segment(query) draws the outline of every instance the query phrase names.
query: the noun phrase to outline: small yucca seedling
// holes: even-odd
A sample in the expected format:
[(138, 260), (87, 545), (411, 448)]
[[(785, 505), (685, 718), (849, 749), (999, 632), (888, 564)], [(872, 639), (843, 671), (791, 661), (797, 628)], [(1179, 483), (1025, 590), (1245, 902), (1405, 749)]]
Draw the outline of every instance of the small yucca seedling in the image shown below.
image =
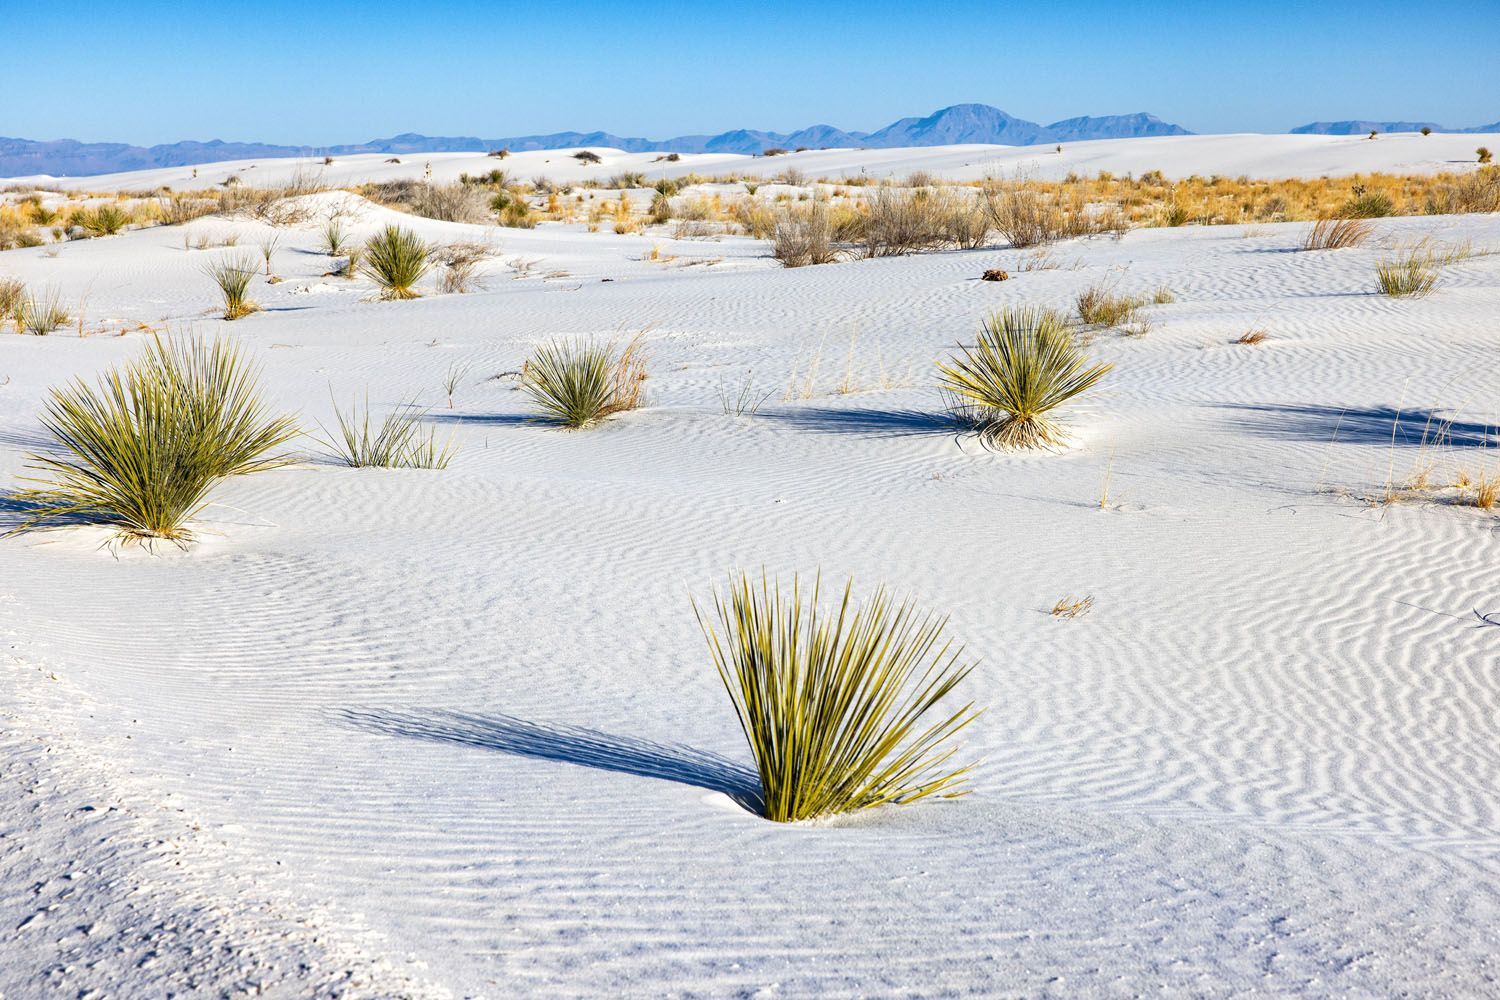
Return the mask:
[(47, 335), (69, 323), (70, 316), (66, 308), (62, 306), (60, 294), (55, 288), (42, 292), (33, 292), (22, 296), (14, 307), (14, 313), (17, 326), (23, 332), (39, 336)]
[(191, 536), (186, 524), (206, 505), (208, 492), (221, 478), (277, 467), (288, 459), (270, 453), (298, 433), (291, 418), (269, 416), (261, 399), (256, 371), (245, 361), (238, 348), (226, 342), (166, 342), (157, 337), (142, 357), (121, 369), (109, 369), (95, 387), (81, 381), (53, 390), (41, 422), (57, 443), (52, 453), (31, 456), (30, 467), (40, 474), (27, 479), (40, 485), (15, 494), (29, 514), (18, 531), (52, 522), (80, 519), (112, 525), (128, 538), (184, 540)]
[(924, 719), (974, 669), (943, 635), (948, 620), (922, 614), (908, 600), (896, 604), (883, 588), (856, 607), (851, 580), (833, 607), (822, 606), (819, 581), (806, 594), (795, 576), (788, 595), (778, 582), (738, 573), (714, 599), (714, 622), (693, 604), (719, 675), (730, 697), (755, 761), (761, 787), (763, 816), (777, 822), (792, 822), (929, 797), (957, 797), (970, 766), (952, 767), (949, 740), (978, 715), (971, 702), (930, 722)]
[(620, 350), (611, 344), (588, 341), (561, 341), (542, 346), (528, 359), (523, 368), (523, 386), (546, 416), (570, 428), (584, 428), (615, 413), (636, 409), (640, 405), (647, 373), (639, 334)]
[(440, 446), (433, 430), (422, 433), (422, 420), (427, 411), (411, 403), (402, 404), (373, 426), (367, 397), (362, 412), (356, 404), (347, 413), (334, 404), (340, 433), (323, 442), (339, 460), (350, 467), (367, 468), (445, 469), (454, 451), (451, 442)]
[(253, 255), (241, 253), (210, 262), (203, 267), (204, 273), (213, 280), (220, 290), (224, 300), (224, 319), (232, 321), (258, 311), (260, 307), (248, 298), (249, 285), (259, 269)]
[(366, 243), (361, 264), (363, 272), (374, 280), (381, 290), (381, 298), (401, 300), (419, 297), (414, 287), (431, 266), (427, 245), (415, 233), (394, 225), (389, 225)]
[(347, 249), (349, 237), (341, 220), (337, 218), (330, 218), (324, 224), (322, 231), (322, 247), (329, 256), (342, 256)]
[(1064, 317), (1053, 311), (1027, 308), (997, 311), (985, 322), (974, 348), (960, 347), (962, 355), (939, 365), (944, 389), (956, 399), (955, 416), (976, 429), (987, 443), (1009, 448), (1039, 448), (1063, 442), (1067, 432), (1046, 415), (1095, 385), (1114, 365), (1107, 363), (1091, 364), (1074, 343)]
[(1403, 257), (1381, 261), (1377, 266), (1377, 285), (1380, 292), (1390, 297), (1423, 297), (1434, 289), (1438, 277), (1430, 254), (1416, 248)]

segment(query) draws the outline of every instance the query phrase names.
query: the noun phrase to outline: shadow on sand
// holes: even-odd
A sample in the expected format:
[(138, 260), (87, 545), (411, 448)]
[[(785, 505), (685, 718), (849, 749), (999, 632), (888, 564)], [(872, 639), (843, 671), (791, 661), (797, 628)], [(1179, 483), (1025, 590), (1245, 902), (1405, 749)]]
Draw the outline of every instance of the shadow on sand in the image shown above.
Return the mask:
[(758, 414), (759, 418), (785, 423), (800, 429), (829, 433), (860, 434), (881, 437), (901, 437), (938, 434), (961, 434), (965, 429), (947, 413), (915, 410), (819, 407), (801, 407), (792, 409), (765, 411)]
[(630, 737), (615, 736), (584, 727), (535, 723), (503, 715), (483, 716), (448, 710), (343, 709), (337, 714), (342, 722), (370, 732), (467, 746), (520, 756), (681, 783), (724, 793), (751, 812), (763, 812), (758, 775), (751, 769), (708, 752), (676, 744), (661, 744)]
[(1500, 441), (1496, 428), (1446, 417), (1442, 411), (1420, 408), (1398, 409), (1386, 406), (1362, 408), (1312, 405), (1220, 404), (1221, 408), (1239, 412), (1231, 420), (1245, 430), (1262, 436), (1327, 442), (1334, 439), (1346, 443), (1412, 447), (1441, 444), (1452, 447), (1490, 447)]

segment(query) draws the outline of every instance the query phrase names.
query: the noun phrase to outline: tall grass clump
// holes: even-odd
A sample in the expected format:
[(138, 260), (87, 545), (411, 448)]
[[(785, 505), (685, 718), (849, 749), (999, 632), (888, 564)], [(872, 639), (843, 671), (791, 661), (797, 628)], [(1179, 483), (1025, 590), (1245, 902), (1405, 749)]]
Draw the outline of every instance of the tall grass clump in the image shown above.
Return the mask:
[(1048, 416), (1055, 409), (1093, 387), (1114, 366), (1108, 363), (1091, 364), (1074, 343), (1065, 318), (1053, 311), (1030, 308), (1006, 308), (986, 319), (974, 348), (960, 347), (961, 355), (938, 365), (944, 390), (954, 399), (953, 413), (962, 422), (978, 431), (987, 444), (1010, 448), (1037, 448), (1060, 444), (1066, 439), (1066, 430)]
[(1383, 260), (1377, 264), (1376, 275), (1377, 287), (1380, 292), (1390, 297), (1423, 297), (1433, 291), (1437, 280), (1437, 273), (1432, 256), (1426, 249), (1420, 247), (1408, 251), (1404, 256)]
[(204, 265), (203, 271), (218, 287), (224, 300), (224, 319), (232, 321), (243, 317), (259, 310), (260, 306), (250, 300), (248, 294), (249, 286), (258, 269), (254, 255), (247, 253), (227, 256)]
[(890, 804), (909, 803), (929, 796), (956, 797), (969, 767), (948, 764), (955, 751), (947, 742), (978, 715), (971, 703), (928, 716), (974, 668), (944, 636), (947, 620), (919, 612), (908, 599), (897, 604), (883, 588), (862, 604), (853, 602), (851, 580), (830, 607), (822, 604), (820, 580), (806, 592), (794, 576), (789, 595), (777, 581), (732, 576), (725, 593), (715, 593), (712, 621), (693, 603), (717, 670), (731, 699), (754, 758), (761, 785), (763, 816), (776, 822), (793, 822)]
[(96, 237), (119, 234), (130, 221), (129, 215), (117, 205), (109, 203), (83, 212), (77, 216), (77, 223), (88, 236)]
[(988, 177), (980, 189), (980, 195), (992, 229), (1014, 248), (1026, 248), (1064, 239), (1108, 233), (1121, 234), (1128, 228), (1128, 222), (1116, 205), (1103, 205), (1091, 210), (1089, 185), (1083, 181), (1070, 181), (1049, 189), (1022, 176), (1007, 180)]
[(288, 460), (271, 453), (298, 433), (291, 418), (270, 416), (259, 392), (258, 374), (236, 346), (224, 341), (164, 341), (157, 337), (136, 362), (106, 372), (95, 387), (80, 380), (52, 391), (41, 421), (57, 445), (49, 454), (31, 456), (32, 486), (15, 495), (30, 513), (18, 531), (53, 522), (82, 520), (111, 525), (127, 538), (185, 540), (191, 536), (186, 524), (206, 505), (209, 492), (224, 477), (269, 469)]
[(367, 397), (362, 412), (356, 404), (347, 412), (334, 404), (339, 433), (323, 442), (338, 460), (351, 467), (407, 468), (412, 469), (445, 469), (455, 451), (450, 443), (439, 445), (434, 430), (422, 431), (422, 419), (427, 411), (411, 403), (402, 404), (373, 425)]
[(1082, 322), (1091, 325), (1114, 327), (1131, 321), (1148, 301), (1145, 297), (1121, 295), (1102, 285), (1096, 285), (1085, 289), (1076, 296), (1077, 311)]
[(772, 256), (788, 268), (835, 262), (839, 254), (833, 243), (834, 235), (832, 220), (827, 202), (819, 200), (805, 205), (785, 206), (778, 212), (772, 237)]
[(523, 386), (544, 415), (569, 428), (584, 428), (615, 413), (636, 409), (641, 405), (644, 384), (647, 374), (641, 337), (637, 336), (620, 349), (611, 344), (588, 341), (559, 341), (539, 347), (523, 366)]
[(40, 292), (33, 291), (19, 298), (14, 308), (15, 321), (19, 330), (32, 335), (43, 336), (61, 328), (69, 322), (70, 316), (66, 308), (62, 305), (60, 293), (55, 288)]
[(1316, 221), (1305, 238), (1301, 248), (1305, 251), (1346, 248), (1360, 246), (1371, 236), (1374, 228), (1370, 222), (1361, 219), (1327, 218)]
[(419, 297), (413, 286), (426, 274), (431, 265), (427, 246), (415, 233), (394, 225), (389, 225), (366, 243), (361, 264), (362, 271), (374, 280), (381, 290), (380, 294), (383, 299), (410, 299)]
[(487, 198), (482, 188), (461, 183), (443, 184), (422, 183), (412, 189), (409, 205), (413, 214), (437, 220), (475, 224), (483, 224), (491, 221)]
[(20, 279), (10, 278), (0, 278), (0, 325), (9, 320), (18, 317), (21, 305), (25, 298), (25, 284)]

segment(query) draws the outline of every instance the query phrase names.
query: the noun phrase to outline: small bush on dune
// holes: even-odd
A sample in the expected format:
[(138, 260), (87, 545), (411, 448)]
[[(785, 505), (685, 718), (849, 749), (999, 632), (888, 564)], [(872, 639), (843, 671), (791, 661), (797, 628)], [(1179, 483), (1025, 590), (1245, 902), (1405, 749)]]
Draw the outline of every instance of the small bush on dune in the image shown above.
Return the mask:
[(269, 416), (260, 397), (256, 373), (236, 347), (226, 342), (165, 342), (157, 338), (137, 362), (106, 372), (96, 387), (80, 381), (53, 390), (41, 423), (57, 442), (54, 454), (32, 456), (30, 468), (41, 474), (29, 480), (39, 484), (16, 495), (30, 510), (19, 531), (53, 522), (81, 519), (112, 525), (128, 538), (186, 540), (190, 535), (186, 524), (206, 505), (208, 493), (221, 478), (277, 467), (288, 459), (270, 453), (297, 434), (291, 418)]
[(423, 183), (413, 189), (410, 196), (409, 209), (413, 214), (437, 220), (474, 224), (483, 224), (490, 221), (488, 202), (484, 191), (480, 188), (460, 183), (442, 185)]
[(952, 712), (931, 713), (974, 668), (944, 637), (947, 620), (920, 613), (908, 600), (896, 604), (882, 588), (860, 606), (853, 602), (851, 580), (831, 607), (823, 606), (818, 580), (806, 594), (795, 576), (788, 595), (778, 582), (741, 574), (731, 578), (726, 594), (715, 594), (713, 622), (694, 606), (719, 675), (731, 699), (755, 761), (761, 787), (763, 816), (776, 822), (793, 822), (891, 804), (909, 803), (930, 796), (955, 797), (969, 768), (949, 765), (955, 750), (945, 744), (978, 715), (971, 702)]
[(335, 405), (335, 412), (339, 427), (339, 435), (323, 442), (338, 460), (351, 467), (366, 468), (446, 469), (454, 450), (450, 444), (438, 445), (433, 429), (422, 434), (422, 419), (427, 411), (411, 403), (400, 405), (372, 428), (369, 404), (367, 398), (362, 412), (354, 405), (347, 413)]
[(215, 201), (178, 194), (157, 198), (157, 215), (162, 225), (169, 226), (183, 224), (212, 214), (219, 208)]
[(1395, 206), (1391, 197), (1383, 192), (1367, 191), (1357, 185), (1353, 195), (1343, 208), (1341, 216), (1351, 219), (1364, 219), (1388, 217), (1395, 214)]
[(602, 158), (597, 154), (588, 150), (581, 150), (572, 154), (573, 158), (581, 163), (588, 164), (597, 164), (602, 162)]
[(1486, 167), (1437, 187), (1427, 195), (1426, 210), (1432, 214), (1500, 213), (1500, 167)]
[(25, 284), (21, 280), (12, 278), (0, 278), (0, 324), (11, 319), (16, 319), (19, 327), (18, 315), (20, 307), (25, 297)]
[(1078, 314), (1083, 323), (1098, 326), (1115, 327), (1132, 320), (1148, 300), (1142, 297), (1119, 295), (1102, 285), (1096, 285), (1085, 289), (1077, 295), (1076, 302)]
[(864, 255), (868, 257), (897, 256), (945, 246), (958, 246), (971, 249), (983, 244), (989, 229), (989, 223), (982, 203), (945, 188), (919, 188), (908, 191), (883, 186), (875, 191), (867, 203), (868, 210), (855, 241), (864, 243)]
[(1301, 249), (1305, 251), (1346, 248), (1358, 246), (1364, 243), (1373, 232), (1373, 227), (1369, 222), (1357, 219), (1330, 218), (1317, 221), (1313, 226), (1304, 240)]
[(1023, 177), (1008, 181), (989, 178), (981, 188), (981, 197), (991, 225), (1013, 248), (1024, 248), (1064, 239), (1108, 233), (1123, 233), (1128, 225), (1116, 206), (1090, 210), (1088, 185), (1082, 181), (1066, 184), (1053, 191), (1046, 191)]
[(390, 224), (365, 244), (360, 267), (381, 289), (381, 299), (400, 300), (420, 297), (413, 287), (432, 267), (427, 246), (414, 232)]
[(985, 322), (975, 348), (960, 347), (961, 355), (938, 365), (944, 389), (954, 398), (954, 416), (977, 431), (987, 443), (1010, 448), (1037, 448), (1063, 443), (1067, 432), (1047, 414), (1094, 386), (1113, 366), (1107, 363), (1091, 365), (1074, 343), (1064, 316), (1052, 311), (1024, 308), (998, 311)]
[(249, 286), (258, 269), (254, 255), (244, 253), (225, 257), (207, 264), (203, 268), (205, 274), (213, 280), (220, 290), (224, 300), (224, 319), (232, 321), (258, 311), (260, 307), (248, 298)]
[(434, 248), (431, 253), (431, 259), (442, 268), (440, 290), (445, 293), (466, 293), (484, 286), (476, 275), (478, 265), (493, 253), (488, 245), (472, 242), (455, 242)]
[(1381, 261), (1377, 266), (1377, 287), (1380, 292), (1390, 297), (1423, 297), (1435, 289), (1437, 274), (1432, 255), (1423, 248), (1414, 248), (1401, 257)]
[(1482, 146), (1476, 149), (1477, 161), (1480, 164), (1490, 164), (1493, 159), (1492, 151), (1486, 147)]
[(68, 323), (70, 319), (68, 311), (61, 303), (60, 293), (53, 288), (42, 292), (32, 292), (19, 299), (14, 312), (16, 324), (22, 332), (39, 336), (50, 334)]
[(77, 223), (90, 237), (96, 237), (119, 234), (129, 223), (131, 217), (117, 205), (110, 203), (85, 211), (77, 217)]
[(797, 267), (834, 262), (838, 257), (838, 251), (833, 244), (833, 227), (828, 204), (823, 201), (814, 201), (806, 205), (786, 206), (778, 211), (772, 241), (772, 255), (786, 267)]
[(587, 341), (560, 341), (540, 347), (523, 366), (523, 386), (545, 415), (568, 428), (584, 428), (615, 413), (636, 409), (641, 405), (644, 381), (648, 378), (640, 335), (619, 349), (610, 344)]

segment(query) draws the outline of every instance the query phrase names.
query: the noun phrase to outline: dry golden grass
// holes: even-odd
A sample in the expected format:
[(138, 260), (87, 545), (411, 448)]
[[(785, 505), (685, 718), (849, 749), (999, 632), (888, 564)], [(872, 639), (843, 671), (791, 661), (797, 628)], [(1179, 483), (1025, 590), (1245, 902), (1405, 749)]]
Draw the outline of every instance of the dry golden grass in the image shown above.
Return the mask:
[(1049, 613), (1055, 618), (1076, 619), (1086, 614), (1094, 607), (1094, 599), (1090, 594), (1079, 598), (1068, 595), (1058, 600), (1052, 607)]
[(1359, 246), (1365, 242), (1373, 232), (1373, 226), (1365, 220), (1328, 218), (1318, 220), (1307, 234), (1301, 248), (1305, 251), (1336, 249)]
[(1230, 342), (1233, 344), (1251, 346), (1259, 344), (1268, 339), (1268, 334), (1263, 330), (1258, 328), (1250, 330)]

